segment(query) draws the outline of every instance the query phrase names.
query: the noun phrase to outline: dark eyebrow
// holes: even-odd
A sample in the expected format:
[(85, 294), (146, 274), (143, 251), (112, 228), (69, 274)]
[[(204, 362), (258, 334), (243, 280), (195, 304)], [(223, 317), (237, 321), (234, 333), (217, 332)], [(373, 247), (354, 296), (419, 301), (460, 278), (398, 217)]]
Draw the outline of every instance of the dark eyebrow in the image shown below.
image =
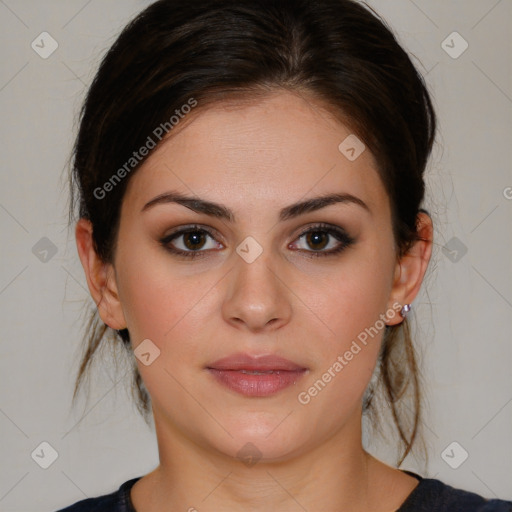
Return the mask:
[[(176, 203), (186, 207), (196, 212), (232, 222), (235, 222), (235, 215), (230, 209), (217, 203), (193, 197), (186, 196), (178, 192), (167, 192), (154, 198), (144, 205), (141, 212), (146, 211), (157, 204)], [(361, 207), (371, 214), (371, 211), (364, 201), (357, 197), (347, 193), (335, 193), (311, 198), (288, 206), (279, 211), (279, 220), (283, 221), (291, 219), (307, 213), (315, 211), (336, 203), (342, 203), (355, 204)]]

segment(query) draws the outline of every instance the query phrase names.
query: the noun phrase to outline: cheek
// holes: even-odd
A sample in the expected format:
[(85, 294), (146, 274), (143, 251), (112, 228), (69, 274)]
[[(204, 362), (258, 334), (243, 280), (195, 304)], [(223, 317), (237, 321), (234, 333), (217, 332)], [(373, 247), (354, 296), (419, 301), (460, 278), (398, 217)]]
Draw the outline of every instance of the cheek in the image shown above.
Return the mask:
[(148, 261), (142, 266), (124, 269), (129, 279), (124, 281), (122, 301), (126, 304), (127, 313), (126, 318), (131, 338), (132, 348), (137, 356), (137, 345), (148, 338), (152, 343), (148, 346), (158, 354), (148, 367), (136, 358), (140, 375), (155, 405), (163, 411), (188, 410), (198, 415), (205, 414), (199, 405), (196, 411), (189, 395), (183, 390), (194, 390), (197, 386), (197, 377), (203, 370), (204, 364), (211, 359), (209, 352), (213, 347), (211, 342), (212, 334), (218, 330), (218, 320), (213, 313), (213, 309), (220, 299), (215, 284), (220, 279), (217, 275), (184, 276), (174, 267), (163, 268), (157, 264), (152, 265)]
[(120, 250), (117, 274), (119, 279), (119, 294), (132, 340), (136, 344), (146, 338), (151, 339), (160, 349), (164, 348), (165, 341), (172, 336), (177, 329), (182, 330), (183, 326), (202, 311), (201, 297), (210, 286), (208, 276), (187, 276), (185, 272), (171, 262), (160, 248), (147, 250), (124, 251)]
[(333, 407), (333, 411), (346, 411), (356, 406), (369, 381), (374, 370), (385, 328), (385, 317), (391, 282), (388, 262), (374, 256), (366, 258), (357, 256), (348, 264), (320, 279), (308, 299), (309, 310), (315, 313), (311, 316), (319, 341), (319, 351), (316, 355), (316, 367), (310, 378), (301, 388), (304, 393), (302, 403), (309, 402), (312, 408)]
[(390, 266), (373, 258), (366, 259), (358, 255), (350, 262), (323, 276), (316, 276), (315, 286), (309, 288), (309, 294), (305, 289), (303, 294), (309, 307), (316, 317), (317, 333), (324, 324), (325, 339), (329, 341), (328, 346), (341, 350), (366, 330), (376, 325), (379, 330), (383, 329), (382, 321), (378, 321), (381, 315), (386, 312), (391, 286), (391, 275), (389, 271)]
[[(375, 368), (385, 328), (385, 324), (379, 315), (385, 312), (385, 294), (376, 292), (371, 293), (375, 282), (365, 285), (353, 275), (354, 283), (346, 281), (337, 287), (334, 284), (325, 298), (330, 307), (319, 307), (319, 311), (330, 313), (325, 322), (336, 335), (322, 336), (318, 351), (315, 355), (316, 363), (310, 376), (297, 391), (297, 401), (303, 413), (312, 417), (322, 417), (325, 424), (321, 427), (327, 431), (333, 428), (337, 428), (351, 417), (360, 406), (362, 397), (369, 383)], [(316, 331), (323, 330), (321, 325)]]
[[(209, 323), (212, 316), (206, 309), (209, 303), (204, 296), (205, 292), (213, 287), (214, 281), (204, 277), (200, 282), (193, 278), (178, 277), (175, 271), (165, 276), (154, 267), (149, 266), (134, 272), (123, 288), (123, 299), (128, 313), (126, 317), (133, 350), (144, 340), (151, 340), (150, 351), (154, 350), (157, 355), (150, 365), (145, 365), (137, 357), (136, 361), (141, 376), (154, 404), (162, 411), (187, 410), (191, 411), (195, 407), (185, 390), (192, 390), (196, 387), (197, 370), (201, 369), (205, 356), (205, 345), (209, 340), (205, 333), (212, 332), (212, 327)], [(204, 414), (199, 406), (195, 414)]]

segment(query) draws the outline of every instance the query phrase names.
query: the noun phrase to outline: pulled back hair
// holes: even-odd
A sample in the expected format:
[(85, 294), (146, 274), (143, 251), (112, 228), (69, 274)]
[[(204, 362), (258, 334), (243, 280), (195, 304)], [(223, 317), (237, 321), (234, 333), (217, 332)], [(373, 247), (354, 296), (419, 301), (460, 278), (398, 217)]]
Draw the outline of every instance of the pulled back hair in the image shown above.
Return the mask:
[[(101, 199), (97, 191), (144, 145), (151, 134), (193, 98), (197, 103), (194, 114), (209, 104), (235, 98), (256, 98), (278, 90), (299, 93), (317, 101), (350, 128), (372, 153), (390, 202), (393, 231), (397, 258), (403, 256), (418, 238), (417, 218), (424, 195), (424, 172), (435, 138), (436, 116), (424, 81), (392, 32), (370, 7), (352, 0), (160, 0), (148, 7), (127, 25), (102, 60), (82, 107), (70, 174), (70, 225), (79, 216), (92, 222), (94, 249), (105, 263), (113, 263), (123, 197), (129, 180), (145, 160), (146, 156)], [(377, 384), (372, 381), (365, 395), (363, 410), (374, 418), (380, 398), (391, 416), (399, 437), (400, 465), (417, 439), (421, 416), (420, 379), (408, 320), (398, 325), (386, 326), (376, 370)], [(96, 308), (90, 314), (84, 338), (84, 351), (75, 384), (74, 400), (98, 348), (105, 343), (122, 345), (131, 361), (133, 394), (139, 411), (147, 422), (151, 411), (150, 400), (134, 361), (128, 329), (114, 331), (101, 321)]]

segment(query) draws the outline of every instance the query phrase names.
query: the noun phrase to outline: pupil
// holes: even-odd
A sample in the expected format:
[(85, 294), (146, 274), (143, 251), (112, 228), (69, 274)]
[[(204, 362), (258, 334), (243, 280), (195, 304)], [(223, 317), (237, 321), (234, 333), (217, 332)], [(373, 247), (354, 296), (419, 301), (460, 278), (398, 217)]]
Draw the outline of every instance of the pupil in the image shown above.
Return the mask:
[[(202, 245), (201, 242), (204, 235), (197, 231), (195, 232), (191, 232), (186, 234), (185, 237), (185, 244), (189, 249), (193, 249), (197, 248), (196, 245)], [(193, 241), (190, 245), (187, 241), (193, 238)]]
[[(307, 235), (307, 240), (311, 247), (319, 243), (321, 243), (321, 239), (323, 238), (325, 243), (326, 238), (325, 233), (319, 232), (312, 232)], [(321, 244), (321, 247), (312, 247), (318, 249), (322, 249), (327, 244), (323, 243), (325, 244)]]

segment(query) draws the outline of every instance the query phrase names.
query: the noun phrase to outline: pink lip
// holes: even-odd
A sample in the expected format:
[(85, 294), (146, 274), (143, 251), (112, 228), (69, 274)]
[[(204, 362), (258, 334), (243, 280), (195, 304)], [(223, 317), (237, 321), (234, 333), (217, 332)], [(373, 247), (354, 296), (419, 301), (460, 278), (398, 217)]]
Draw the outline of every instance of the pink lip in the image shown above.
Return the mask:
[(256, 371), (277, 370), (287, 370), (289, 371), (304, 370), (307, 369), (289, 360), (273, 355), (252, 356), (244, 353), (236, 353), (218, 360), (213, 363), (207, 365), (207, 368), (222, 370), (252, 370)]
[[(237, 392), (246, 396), (259, 397), (271, 395), (295, 383), (306, 373), (308, 369), (281, 357), (270, 355), (255, 357), (241, 353), (237, 353), (228, 357), (220, 359), (205, 367), (220, 383)], [(254, 374), (244, 373), (244, 371), (274, 372), (275, 373)]]

